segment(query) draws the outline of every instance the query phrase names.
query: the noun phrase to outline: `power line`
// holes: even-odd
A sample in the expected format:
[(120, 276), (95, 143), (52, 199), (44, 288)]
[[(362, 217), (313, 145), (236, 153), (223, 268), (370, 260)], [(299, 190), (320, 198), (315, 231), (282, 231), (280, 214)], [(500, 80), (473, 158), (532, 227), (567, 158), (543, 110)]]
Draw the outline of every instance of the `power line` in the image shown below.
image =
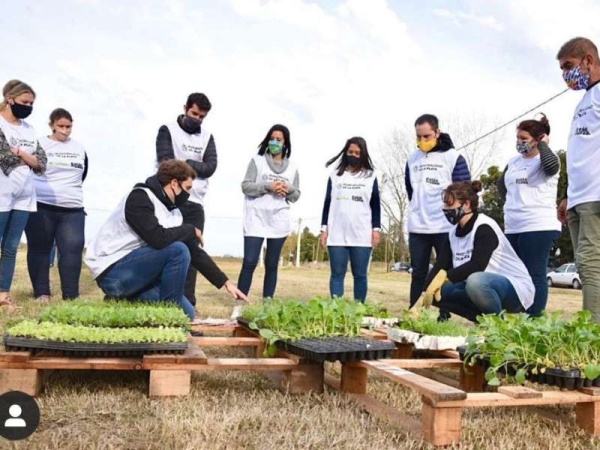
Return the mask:
[(566, 88), (566, 89), (553, 96), (541, 103), (528, 110), (516, 117), (501, 125), (490, 131), (470, 142), (464, 145), (456, 150), (461, 150), (483, 139), (505, 127), (512, 123), (537, 109), (546, 104), (570, 90), (570, 88)]

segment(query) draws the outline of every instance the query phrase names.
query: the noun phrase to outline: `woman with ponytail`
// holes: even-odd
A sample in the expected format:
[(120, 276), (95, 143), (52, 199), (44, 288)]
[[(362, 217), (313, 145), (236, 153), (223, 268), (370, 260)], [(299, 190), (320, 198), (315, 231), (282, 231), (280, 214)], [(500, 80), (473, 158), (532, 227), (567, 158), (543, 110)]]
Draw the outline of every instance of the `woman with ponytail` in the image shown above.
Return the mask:
[(330, 283), (330, 293), (332, 297), (342, 297), (344, 293), (344, 281), (349, 260), (354, 280), (354, 300), (365, 303), (368, 288), (367, 273), (372, 250), (380, 242), (381, 220), (381, 209), (378, 183), (368, 151), (366, 141), (359, 136), (347, 140), (342, 150), (326, 163), (327, 167), (337, 162), (336, 170), (329, 176), (323, 210), (320, 243), (323, 248), (327, 247), (331, 270)]
[(11, 80), (3, 87), (3, 101), (0, 105), (0, 236), (1, 244), (0, 267), (0, 305), (9, 305), (13, 303), (10, 294), (15, 267), (16, 255), (21, 236), (26, 225), (30, 212), (36, 211), (36, 198), (32, 180), (32, 171), (39, 175), (45, 172), (47, 159), (44, 151), (38, 143), (35, 131), (24, 119), (31, 114), (36, 96), (32, 88), (21, 80)]
[(550, 128), (549, 121), (542, 113), (540, 120), (527, 120), (520, 123), (517, 128), (516, 155), (510, 159), (498, 183), (499, 194), (505, 199), (504, 214), (505, 234), (517, 254), (524, 263), (535, 285), (535, 300), (528, 313), (534, 316), (540, 315), (545, 309), (548, 296), (548, 287), (546, 279), (546, 270), (550, 251), (556, 240), (560, 237), (561, 225), (557, 218), (556, 203), (560, 163), (559, 157), (548, 147)]
[(478, 212), (478, 194), (482, 187), (480, 181), (453, 183), (443, 191), (443, 214), (452, 226), (448, 239), (427, 279), (427, 289), (417, 302), (429, 307), (435, 297), (435, 306), (473, 321), (481, 314), (499, 314), (503, 311), (514, 313), (526, 311), (533, 303), (535, 288), (526, 268), (515, 252), (499, 226), (494, 220), (484, 214)]
[(279, 259), (283, 245), (291, 230), (291, 223), (289, 213), (290, 203), (296, 202), (300, 196), (298, 171), (290, 160), (292, 147), (289, 129), (283, 125), (277, 124), (272, 126), (258, 147), (258, 154), (254, 156), (250, 162), (242, 184), (242, 191), (245, 195), (244, 226), (244, 259), (237, 286), (246, 296), (250, 290), (254, 271), (258, 263), (263, 243), (266, 238), (265, 271), (262, 295), (265, 300), (273, 297), (276, 289)]

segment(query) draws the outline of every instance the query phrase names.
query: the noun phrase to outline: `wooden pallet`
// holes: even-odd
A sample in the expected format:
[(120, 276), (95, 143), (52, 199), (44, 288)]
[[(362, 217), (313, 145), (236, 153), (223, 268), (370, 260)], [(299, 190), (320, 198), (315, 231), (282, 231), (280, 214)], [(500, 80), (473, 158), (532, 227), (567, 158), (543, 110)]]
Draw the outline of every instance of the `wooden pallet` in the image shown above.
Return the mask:
[[(460, 443), (462, 412), (464, 408), (489, 407), (497, 407), (538, 406), (564, 404), (575, 404), (576, 412), (576, 424), (592, 436), (600, 436), (600, 388), (584, 388), (577, 391), (539, 391), (519, 386), (506, 386), (498, 388), (498, 392), (468, 392), (475, 390), (483, 390), (483, 371), (479, 370), (466, 374), (459, 359), (395, 359), (380, 361), (363, 361), (342, 364), (341, 379), (326, 374), (325, 381), (328, 385), (349, 395), (353, 400), (367, 411), (381, 417), (410, 432), (418, 433), (428, 443), (438, 446), (452, 445)], [(367, 375), (369, 371), (389, 379), (420, 394), (422, 401), (422, 419), (420, 423), (412, 417), (406, 415), (367, 394)], [(442, 382), (415, 372), (432, 368), (459, 368), (462, 375), (459, 388)]]
[[(39, 354), (34, 355), (29, 352), (0, 352), (0, 393), (15, 390), (19, 390), (33, 396), (38, 395), (42, 388), (43, 372), (50, 370), (143, 370), (149, 372), (149, 396), (178, 396), (190, 394), (191, 371), (219, 371), (242, 370), (268, 372), (283, 372), (279, 379), (279, 388), (290, 393), (323, 392), (323, 383), (324, 367), (322, 363), (317, 363), (282, 353), (275, 358), (263, 358), (264, 342), (256, 336), (246, 336), (243, 329), (233, 328), (235, 337), (189, 337), (189, 346), (184, 354), (160, 354), (135, 357), (70, 357)], [(208, 358), (202, 349), (215, 346), (246, 347), (253, 352), (248, 358)], [(210, 327), (215, 331), (231, 331), (231, 327)]]

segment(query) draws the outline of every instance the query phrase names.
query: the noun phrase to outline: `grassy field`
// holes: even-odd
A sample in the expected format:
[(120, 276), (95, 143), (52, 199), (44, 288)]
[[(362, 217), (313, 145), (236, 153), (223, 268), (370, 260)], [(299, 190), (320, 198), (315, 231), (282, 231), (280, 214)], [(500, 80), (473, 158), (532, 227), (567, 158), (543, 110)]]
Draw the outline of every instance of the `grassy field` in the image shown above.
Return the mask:
[[(1, 448), (36, 449), (239, 449), (425, 449), (429, 446), (362, 412), (335, 392), (309, 396), (288, 396), (281, 393), (262, 375), (249, 372), (209, 372), (193, 374), (191, 395), (184, 398), (152, 399), (147, 398), (147, 376), (143, 373), (125, 372), (57, 371), (51, 374), (38, 401), (42, 411), (42, 421), (37, 431), (26, 441), (11, 444), (0, 438)], [(569, 423), (548, 421), (526, 410), (497, 408), (466, 410), (463, 415), (463, 449), (600, 449), (600, 440), (591, 440)], [(283, 268), (279, 275), (278, 296), (304, 299), (328, 294), (328, 268)], [(407, 274), (389, 273), (374, 265), (370, 277), (369, 299), (381, 302), (394, 313), (408, 306), (408, 288), (410, 279)], [(25, 251), (21, 250), (12, 294), (22, 308), (15, 311), (0, 310), (0, 323), (3, 329), (10, 320), (34, 316), (43, 308), (31, 298), (31, 289), (26, 270)], [(369, 393), (416, 417), (420, 415), (420, 396), (386, 380), (370, 379)], [(203, 316), (228, 317), (233, 301), (199, 277), (198, 289), (199, 311)], [(576, 311), (581, 305), (581, 291), (551, 289), (549, 310)], [(84, 268), (81, 295), (87, 298), (101, 298), (101, 293)], [(220, 260), (222, 269), (235, 281), (241, 264), (239, 260)], [(547, 409), (557, 415), (573, 421), (574, 407), (562, 406)], [(261, 292), (263, 271), (258, 269), (252, 291), (253, 301), (258, 301)], [(52, 268), (53, 291), (57, 302), (60, 295), (57, 270)], [(209, 354), (242, 356), (234, 350), (222, 349)], [(345, 289), (351, 293), (350, 276)]]

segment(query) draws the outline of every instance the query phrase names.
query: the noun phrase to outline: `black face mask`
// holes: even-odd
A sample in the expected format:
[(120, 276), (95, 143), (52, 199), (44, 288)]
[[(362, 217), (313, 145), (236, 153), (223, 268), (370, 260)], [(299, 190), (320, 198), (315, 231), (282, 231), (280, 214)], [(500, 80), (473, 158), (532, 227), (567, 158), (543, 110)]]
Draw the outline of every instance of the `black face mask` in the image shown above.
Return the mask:
[(358, 166), (360, 162), (360, 158), (353, 155), (347, 155), (347, 161), (349, 166), (354, 167)]
[(463, 217), (467, 214), (461, 205), (460, 207), (451, 209), (443, 209), (443, 212), (445, 216), (449, 223), (453, 224), (451, 225), (456, 225), (461, 219)]
[(189, 200), (190, 194), (184, 190), (181, 184), (182, 183), (178, 183), (181, 189), (181, 191), (179, 194), (175, 194), (175, 199), (174, 204), (179, 208)]
[(184, 115), (181, 122), (182, 127), (187, 133), (192, 134), (200, 133), (201, 129), (201, 125), (202, 121), (187, 115)]
[(14, 104), (10, 104), (11, 111), (14, 116), (18, 119), (24, 119), (28, 117), (32, 112), (33, 108), (31, 105), (26, 105), (20, 104), (15, 102)]

